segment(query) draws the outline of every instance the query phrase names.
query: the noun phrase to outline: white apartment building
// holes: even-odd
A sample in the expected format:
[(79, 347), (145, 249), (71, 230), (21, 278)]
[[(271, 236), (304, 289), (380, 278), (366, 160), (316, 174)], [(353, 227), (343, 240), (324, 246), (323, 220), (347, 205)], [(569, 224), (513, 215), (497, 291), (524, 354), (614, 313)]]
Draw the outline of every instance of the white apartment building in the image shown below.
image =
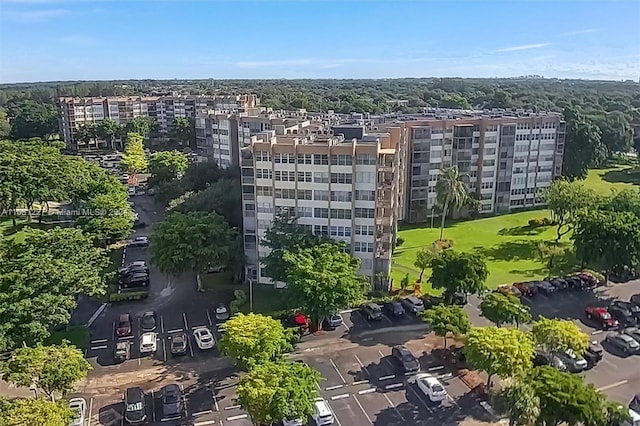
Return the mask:
[(391, 255), (396, 233), (396, 226), (403, 203), (402, 174), (404, 151), (400, 128), (396, 127), (385, 133), (370, 135), (361, 140), (346, 140), (341, 136), (315, 134), (305, 130), (303, 134), (276, 135), (276, 130), (269, 130), (251, 137), (249, 144), (241, 148), (241, 164), (244, 231), (244, 245), (246, 261), (246, 277), (262, 283), (272, 283), (260, 263), (260, 259), (268, 255), (268, 248), (261, 245), (265, 232), (270, 226), (276, 212), (283, 209), (297, 217), (299, 222), (316, 235), (325, 235), (345, 242), (349, 251), (361, 260), (360, 273), (370, 278), (373, 284), (377, 273), (390, 274)]

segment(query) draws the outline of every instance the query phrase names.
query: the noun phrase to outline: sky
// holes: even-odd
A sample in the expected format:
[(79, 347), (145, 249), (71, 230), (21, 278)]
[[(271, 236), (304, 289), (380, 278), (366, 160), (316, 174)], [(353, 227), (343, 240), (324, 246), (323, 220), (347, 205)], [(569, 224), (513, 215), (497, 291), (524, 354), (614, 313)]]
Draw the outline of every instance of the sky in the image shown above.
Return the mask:
[(0, 0), (0, 83), (69, 80), (211, 78), (216, 79), (462, 77), (513, 77), (527, 75), (562, 78), (605, 79), (609, 80), (640, 79), (640, 0), (466, 0), (433, 1), (429, 0), (293, 0), (287, 1), (155, 0), (102, 1), (80, 0)]

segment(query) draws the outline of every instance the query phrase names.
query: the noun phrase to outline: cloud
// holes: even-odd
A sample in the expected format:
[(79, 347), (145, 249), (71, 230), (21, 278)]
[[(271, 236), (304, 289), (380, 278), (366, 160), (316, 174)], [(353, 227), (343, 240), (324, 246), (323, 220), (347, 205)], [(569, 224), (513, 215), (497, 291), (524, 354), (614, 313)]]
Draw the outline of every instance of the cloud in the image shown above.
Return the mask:
[(89, 36), (81, 35), (68, 35), (54, 38), (53, 41), (60, 43), (79, 46), (84, 46), (95, 45), (99, 42), (94, 38)]
[(578, 30), (574, 31), (566, 32), (559, 34), (562, 36), (572, 36), (586, 34), (593, 33), (601, 31), (599, 28), (592, 28), (590, 29)]
[(504, 48), (496, 50), (496, 52), (507, 52), (518, 51), (534, 49), (542, 48), (550, 45), (550, 43), (537, 43), (535, 44), (521, 45)]
[(20, 11), (4, 11), (3, 15), (9, 19), (21, 22), (30, 23), (47, 21), (69, 13), (69, 10), (59, 9), (46, 9), (44, 10)]

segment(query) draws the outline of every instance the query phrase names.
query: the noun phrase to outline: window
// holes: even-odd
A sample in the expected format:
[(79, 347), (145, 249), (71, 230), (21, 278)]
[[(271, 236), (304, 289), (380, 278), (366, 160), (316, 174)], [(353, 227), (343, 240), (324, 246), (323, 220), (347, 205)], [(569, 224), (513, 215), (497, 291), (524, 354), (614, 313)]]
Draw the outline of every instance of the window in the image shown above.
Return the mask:
[(358, 154), (356, 158), (356, 164), (361, 165), (374, 165), (377, 163), (376, 160), (376, 156), (373, 154)]
[(315, 172), (314, 175), (314, 183), (329, 183), (329, 173), (325, 172)]
[(298, 182), (312, 182), (312, 173), (310, 172), (298, 172)]
[(313, 209), (310, 207), (298, 207), (297, 210), (297, 216), (300, 217), (313, 217)]
[(330, 211), (330, 215), (332, 219), (351, 219), (352, 215), (352, 213), (351, 209), (331, 209)]
[(495, 160), (483, 160), (483, 167), (494, 167), (495, 165)]
[(272, 179), (272, 170), (270, 169), (256, 169), (256, 178), (261, 179)]
[(314, 208), (314, 217), (317, 218), (328, 218), (329, 216), (329, 212), (328, 208)]
[(341, 154), (337, 155), (331, 155), (331, 164), (334, 165), (343, 165), (348, 166), (352, 165), (352, 156), (350, 155), (346, 155)]
[(255, 154), (256, 161), (271, 161), (271, 155), (269, 152), (263, 151), (257, 151)]
[(352, 200), (352, 192), (348, 191), (331, 191), (331, 201), (336, 201), (351, 202)]
[(297, 199), (300, 200), (312, 200), (313, 192), (312, 190), (298, 190), (297, 193)]
[(375, 173), (373, 172), (356, 172), (356, 182), (359, 183), (374, 183), (375, 181)]
[(257, 209), (258, 213), (273, 213), (273, 207), (271, 203), (258, 203)]
[(317, 165), (328, 165), (328, 155), (324, 154), (314, 154), (313, 158), (314, 160), (314, 164)]
[(369, 201), (375, 201), (375, 191), (360, 190), (356, 190), (356, 200)]
[(370, 208), (356, 208), (355, 211), (355, 217), (358, 218), (375, 218), (375, 210)]
[(355, 235), (374, 235), (375, 228), (371, 225), (356, 225), (355, 228)]
[(494, 148), (485, 148), (484, 151), (484, 155), (495, 155), (496, 151), (496, 149)]
[(256, 186), (256, 195), (259, 196), (272, 196), (272, 187), (268, 186)]
[(279, 153), (275, 153), (273, 156), (273, 162), (276, 163), (281, 163), (282, 157), (283, 154)]
[(347, 237), (351, 236), (351, 227), (339, 226), (331, 226), (330, 229), (330, 235), (333, 236)]
[(329, 234), (329, 229), (327, 225), (314, 225), (313, 230), (314, 235), (321, 235), (328, 236)]
[(274, 194), (275, 194), (275, 198), (290, 199), (295, 199), (296, 197), (296, 190), (294, 189), (275, 189)]
[(312, 164), (312, 154), (298, 154), (297, 159), (298, 164)]
[(374, 243), (360, 242), (356, 241), (355, 243), (354, 241), (354, 251), (357, 252), (370, 252), (370, 253), (374, 251)]
[(494, 183), (492, 182), (483, 182), (481, 185), (481, 189), (492, 189)]
[(331, 173), (331, 183), (350, 184), (352, 183), (352, 174), (350, 173)]
[(323, 190), (315, 190), (313, 199), (317, 201), (328, 201), (329, 199), (329, 191)]

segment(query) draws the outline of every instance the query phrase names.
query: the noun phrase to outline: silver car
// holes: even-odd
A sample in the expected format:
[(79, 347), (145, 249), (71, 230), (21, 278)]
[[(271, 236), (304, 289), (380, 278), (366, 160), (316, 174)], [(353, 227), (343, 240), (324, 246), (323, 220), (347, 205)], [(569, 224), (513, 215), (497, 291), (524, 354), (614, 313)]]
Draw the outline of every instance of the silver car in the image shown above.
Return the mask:
[(423, 301), (419, 298), (415, 296), (408, 296), (401, 299), (401, 303), (404, 305), (406, 310), (410, 312), (415, 313), (423, 312), (425, 309)]

